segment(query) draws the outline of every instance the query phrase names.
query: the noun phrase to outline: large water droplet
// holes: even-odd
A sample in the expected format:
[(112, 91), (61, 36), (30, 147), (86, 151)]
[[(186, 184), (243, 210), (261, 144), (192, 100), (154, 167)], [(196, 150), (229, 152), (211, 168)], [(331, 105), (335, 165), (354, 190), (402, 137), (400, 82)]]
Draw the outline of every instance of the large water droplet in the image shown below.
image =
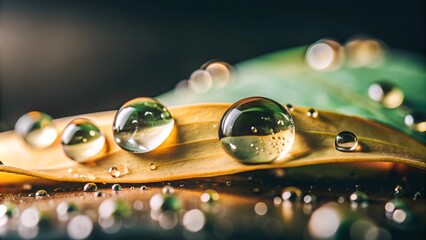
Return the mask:
[(129, 173), (129, 170), (127, 166), (125, 165), (115, 165), (117, 166), (112, 166), (108, 171), (111, 176), (115, 178), (118, 178), (123, 176)]
[(404, 120), (406, 125), (409, 127), (410, 127), (416, 131), (421, 132), (426, 132), (426, 114), (422, 112), (418, 111), (414, 111), (406, 115)]
[(322, 71), (330, 71), (337, 70), (342, 64), (345, 56), (343, 47), (337, 42), (333, 40), (327, 39), (323, 39), (311, 45), (307, 50), (305, 54), (305, 59), (307, 63), (312, 69)]
[(130, 152), (141, 153), (152, 151), (165, 141), (172, 131), (174, 125), (174, 121), (168, 110), (157, 100), (150, 98), (137, 98), (127, 102), (120, 108), (115, 116), (113, 127), (114, 138), (117, 144), (122, 148)]
[(96, 184), (94, 183), (89, 183), (85, 184), (85, 185), (83, 189), (84, 192), (96, 192), (98, 189)]
[(296, 202), (300, 201), (302, 196), (302, 192), (299, 188), (291, 186), (289, 187), (284, 188), (282, 192), (282, 196), (281, 196), (284, 201), (289, 201)]
[(378, 82), (370, 85), (368, 89), (368, 95), (369, 95), (371, 99), (384, 105), (385, 107), (390, 108), (395, 108), (399, 106), (403, 103), (404, 99), (404, 95), (403, 92), (392, 84), (387, 82)]
[(347, 131), (342, 131), (336, 136), (335, 141), (335, 146), (337, 150), (344, 152), (351, 152), (355, 150), (357, 148), (358, 144), (358, 140), (355, 134), (351, 132)]
[(233, 104), (225, 113), (220, 121), (219, 136), (221, 144), (226, 153), (244, 163), (263, 163), (281, 159), (287, 155), (291, 148), (293, 143), (295, 134), (293, 118), (287, 110), (279, 104), (272, 100), (260, 97), (251, 97), (239, 101)]
[(19, 118), (15, 125), (15, 130), (18, 134), (22, 136), (25, 141), (32, 146), (38, 148), (44, 148), (48, 147), (56, 140), (58, 133), (52, 122), (52, 118), (45, 113), (34, 111), (26, 114)]
[(69, 123), (65, 128), (62, 134), (61, 139), (62, 144), (65, 154), (70, 158), (78, 162), (85, 162), (96, 158), (102, 154), (105, 150), (105, 138), (97, 126), (89, 120), (82, 118), (78, 118)]
[(225, 62), (221, 61), (209, 61), (202, 66), (201, 69), (207, 71), (210, 75), (212, 79), (213, 83), (213, 86), (217, 86), (217, 87), (221, 88), (225, 86), (231, 81), (234, 76), (234, 70), (231, 65)]

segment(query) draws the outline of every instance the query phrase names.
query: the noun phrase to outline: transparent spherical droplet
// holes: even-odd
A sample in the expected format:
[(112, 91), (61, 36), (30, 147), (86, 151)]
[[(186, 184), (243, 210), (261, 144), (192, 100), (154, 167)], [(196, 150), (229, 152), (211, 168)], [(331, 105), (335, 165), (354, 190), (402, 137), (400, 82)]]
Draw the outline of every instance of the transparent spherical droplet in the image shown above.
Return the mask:
[(36, 197), (44, 197), (49, 196), (49, 195), (46, 190), (40, 189), (42, 190), (38, 190), (35, 194)]
[(204, 226), (206, 220), (204, 215), (203, 212), (197, 209), (192, 209), (185, 213), (182, 220), (182, 223), (186, 230), (190, 231), (191, 232), (197, 232), (201, 230)]
[(350, 67), (358, 68), (359, 67), (370, 67), (372, 68), (380, 66), (384, 61), (386, 52), (386, 48), (384, 44), (380, 41), (376, 39), (365, 37), (356, 37), (346, 42), (345, 49), (347, 57), (347, 62)]
[(282, 194), (281, 196), (284, 201), (298, 202), (300, 201), (302, 196), (302, 192), (299, 188), (291, 186), (283, 189)]
[(146, 186), (144, 185), (139, 188), (144, 191), (148, 190), (150, 189)]
[(151, 151), (157, 148), (160, 144), (164, 142), (173, 130), (174, 121), (168, 110), (157, 100), (150, 98), (136, 98), (125, 103), (118, 111), (115, 116), (113, 127), (114, 140), (122, 149), (132, 152), (139, 153), (143, 153)]
[[(233, 104), (225, 113), (220, 121), (219, 134), (219, 138), (222, 146), (226, 153), (238, 160), (245, 163), (263, 163), (281, 159), (287, 155), (291, 148), (294, 140), (295, 132), (293, 119), (289, 112), (284, 107), (272, 100), (260, 97), (251, 97), (239, 101)], [(258, 138), (262, 136), (262, 141)]]
[(85, 184), (85, 185), (83, 189), (84, 192), (96, 192), (98, 189), (97, 185), (94, 183), (89, 183)]
[(70, 238), (72, 239), (76, 239), (80, 240), (81, 239), (85, 239), (89, 237), (93, 229), (93, 223), (91, 219), (88, 216), (84, 215), (77, 215), (70, 220), (67, 225), (67, 232)]
[(370, 85), (368, 89), (368, 94), (371, 99), (384, 105), (385, 107), (390, 108), (395, 108), (399, 106), (403, 103), (404, 99), (404, 95), (402, 91), (402, 90), (390, 83), (381, 81), (383, 82), (377, 82)]
[(323, 39), (311, 45), (307, 50), (305, 54), (305, 59), (307, 63), (312, 69), (322, 71), (332, 71), (336, 70), (341, 67), (342, 64), (345, 57), (345, 53), (343, 47), (337, 42), (333, 40), (327, 39)]
[(229, 64), (225, 62), (221, 61), (210, 61), (202, 65), (201, 69), (207, 71), (210, 75), (212, 79), (213, 85), (214, 86), (221, 88), (227, 85), (233, 79), (235, 72), (234, 68)]
[(182, 200), (175, 195), (167, 194), (166, 195), (158, 193), (158, 194), (153, 195), (150, 200), (150, 206), (152, 210), (157, 211), (176, 211), (174, 212), (181, 210), (183, 206)]
[(123, 176), (129, 173), (129, 170), (127, 166), (125, 165), (115, 165), (115, 166), (110, 167), (108, 171), (111, 176), (115, 178), (118, 178)]
[(217, 194), (217, 191), (211, 189), (207, 189), (209, 190), (204, 191), (202, 195), (200, 196), (200, 200), (205, 203), (213, 203), (219, 200), (220, 196), (218, 192)]
[(113, 184), (112, 186), (112, 190), (115, 191), (121, 191), (122, 189), (121, 185), (119, 184)]
[(336, 136), (335, 141), (335, 146), (337, 150), (344, 152), (350, 152), (355, 151), (358, 145), (358, 140), (355, 134), (351, 132), (347, 131), (342, 131)]
[(165, 194), (173, 194), (175, 190), (174, 189), (172, 186), (167, 185), (162, 188), (162, 193)]
[(157, 168), (157, 167), (154, 163), (150, 163), (149, 166), (150, 170), (156, 170)]
[(190, 77), (188, 81), (189, 88), (195, 92), (196, 93), (202, 94), (208, 92), (212, 86), (213, 85), (213, 81), (212, 77), (208, 71), (202, 70), (201, 69), (193, 72)]
[(356, 208), (357, 207), (367, 207), (368, 205), (368, 195), (363, 192), (359, 191), (355, 191), (357, 192), (352, 193), (349, 198), (351, 202), (351, 206)]
[(306, 114), (308, 117), (317, 118), (319, 113), (318, 112), (316, 109), (312, 108), (308, 110)]
[(52, 122), (52, 117), (51, 117), (45, 113), (34, 111), (26, 114), (19, 118), (15, 125), (15, 130), (18, 134), (22, 136), (25, 141), (30, 145), (37, 148), (44, 148), (48, 147), (56, 140), (58, 133)]
[(73, 120), (67, 125), (62, 133), (61, 140), (62, 145), (65, 153), (68, 157), (78, 162), (84, 162), (95, 159), (100, 156), (105, 150), (105, 137), (96, 125), (89, 120), (83, 118), (79, 118)]
[(404, 120), (406, 125), (416, 131), (421, 132), (426, 132), (426, 114), (422, 112), (418, 111), (413, 111), (405, 116)]

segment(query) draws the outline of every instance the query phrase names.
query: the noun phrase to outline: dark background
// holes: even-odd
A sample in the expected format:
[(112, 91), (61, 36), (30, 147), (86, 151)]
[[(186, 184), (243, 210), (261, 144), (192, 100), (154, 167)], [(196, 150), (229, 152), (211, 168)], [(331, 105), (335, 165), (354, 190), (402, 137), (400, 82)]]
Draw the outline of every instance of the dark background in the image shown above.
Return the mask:
[(355, 34), (367, 34), (382, 40), (391, 47), (425, 54), (425, 4), (423, 0), (413, 1), (359, 1), (349, 0), (319, 1), (249, 1), (245, 0), (213, 1), (208, 0), (170, 1), (20, 1), (0, 1), (0, 88), (1, 112), (0, 119), (10, 126), (24, 113), (33, 110), (45, 111), (55, 118), (84, 113), (115, 109), (129, 99), (140, 96), (155, 96), (173, 88), (178, 81), (186, 78), (206, 61), (217, 58), (225, 60), (233, 64), (262, 54), (311, 43), (321, 38), (330, 37), (343, 42)]

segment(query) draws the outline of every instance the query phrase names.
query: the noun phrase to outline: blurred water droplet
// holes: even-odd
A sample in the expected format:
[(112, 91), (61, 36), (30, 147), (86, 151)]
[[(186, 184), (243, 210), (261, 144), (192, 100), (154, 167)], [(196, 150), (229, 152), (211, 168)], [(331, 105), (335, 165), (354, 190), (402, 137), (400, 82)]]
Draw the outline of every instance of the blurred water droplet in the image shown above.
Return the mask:
[(105, 193), (103, 191), (99, 190), (95, 192), (94, 193), (94, 197), (104, 197), (105, 195)]
[(413, 200), (418, 200), (422, 198), (422, 196), (421, 192), (416, 192), (413, 197)]
[(39, 190), (35, 193), (35, 197), (44, 197), (49, 196), (49, 195), (46, 190)]
[(285, 201), (297, 202), (301, 200), (302, 195), (302, 191), (299, 188), (291, 186), (283, 189), (282, 194), (282, 199)]
[(122, 189), (121, 185), (119, 184), (113, 184), (112, 186), (112, 190), (115, 191), (121, 191)]
[(196, 93), (202, 94), (208, 92), (212, 86), (213, 82), (213, 81), (212, 77), (208, 71), (202, 70), (195, 70), (191, 75), (188, 81), (188, 86), (189, 84), (190, 89)]
[(25, 209), (20, 216), (20, 221), (22, 225), (29, 228), (37, 226), (40, 220), (40, 215), (39, 210), (33, 207), (31, 207), (26, 209)]
[(318, 111), (313, 108), (312, 108), (308, 110), (306, 114), (308, 117), (317, 118), (319, 114)]
[(124, 176), (129, 173), (129, 170), (127, 166), (125, 165), (115, 165), (115, 166), (110, 167), (108, 171), (111, 176), (115, 178), (121, 177)]
[(139, 188), (144, 191), (148, 190), (150, 189), (146, 186), (144, 185)]
[(294, 109), (293, 105), (289, 104), (285, 104), (287, 105), (285, 106), (288, 111), (294, 111)]
[(371, 99), (384, 105), (385, 107), (390, 108), (395, 108), (399, 106), (403, 103), (404, 99), (404, 95), (401, 89), (400, 89), (392, 84), (391, 83), (382, 81), (383, 82), (377, 82), (370, 85), (368, 89), (368, 94)]
[(185, 229), (191, 232), (196, 232), (200, 231), (203, 227), (205, 223), (206, 220), (204, 215), (203, 212), (197, 209), (192, 209), (185, 213), (182, 220), (182, 223)]
[(93, 223), (91, 219), (87, 216), (83, 215), (77, 215), (70, 220), (67, 225), (67, 230), (68, 236), (72, 239), (85, 239), (89, 237), (93, 229)]
[(174, 189), (172, 186), (167, 185), (162, 188), (162, 193), (165, 194), (173, 194), (175, 190)]
[(221, 61), (210, 61), (202, 65), (201, 69), (207, 71), (210, 75), (212, 79), (213, 86), (215, 86), (221, 88), (226, 86), (234, 78), (235, 72), (234, 68), (229, 64), (225, 62)]
[(211, 189), (207, 189), (209, 190), (204, 191), (202, 195), (200, 196), (200, 200), (205, 203), (213, 203), (219, 200), (220, 196), (217, 192), (217, 191)]
[(95, 159), (103, 154), (106, 149), (105, 144), (105, 138), (97, 126), (89, 120), (82, 118), (78, 118), (70, 122), (64, 129), (61, 136), (61, 141), (65, 154), (70, 158), (78, 162), (84, 162)]
[(309, 234), (316, 239), (329, 239), (333, 237), (337, 232), (341, 223), (341, 217), (338, 211), (338, 207), (331, 203), (329, 203), (322, 206), (313, 212), (309, 220), (308, 225)]
[(358, 146), (358, 140), (355, 134), (351, 132), (347, 131), (342, 131), (336, 136), (335, 141), (335, 146), (337, 150), (344, 152), (351, 152), (355, 150)]
[(265, 215), (268, 211), (268, 209), (267, 205), (263, 202), (258, 202), (257, 204), (256, 202), (254, 209), (256, 214), (261, 216)]
[(52, 122), (52, 117), (45, 113), (34, 111), (26, 114), (19, 118), (15, 126), (15, 130), (18, 134), (22, 136), (25, 141), (30, 145), (37, 148), (46, 148), (53, 144), (57, 137), (58, 133)]
[(157, 211), (178, 211), (183, 208), (183, 203), (181, 199), (174, 195), (170, 194), (165, 195), (158, 193), (154, 195), (153, 195), (150, 200), (150, 206), (152, 210)]
[(150, 170), (156, 170), (157, 168), (157, 167), (154, 163), (150, 163), (149, 166)]
[(345, 50), (347, 54), (347, 62), (350, 67), (358, 68), (359, 67), (369, 67), (374, 68), (380, 66), (383, 62), (385, 58), (386, 48), (384, 44), (379, 40), (367, 37), (356, 37), (348, 41), (345, 46)]
[(89, 183), (85, 184), (85, 185), (83, 189), (84, 192), (96, 192), (98, 189), (97, 185), (94, 183)]
[(305, 195), (303, 198), (304, 203), (309, 204), (315, 204), (317, 202), (317, 198), (316, 196), (312, 194), (307, 194), (309, 195)]
[(231, 181), (226, 181), (226, 184), (225, 182), (226, 186), (230, 187), (232, 185)]
[(351, 207), (358, 208), (356, 207), (361, 207), (363, 208), (368, 206), (368, 197), (365, 193), (360, 191), (356, 191), (350, 195)]
[(396, 185), (394, 189), (394, 194), (396, 197), (401, 196), (402, 196), (404, 190), (402, 186), (400, 185)]
[(305, 54), (305, 58), (306, 62), (312, 69), (320, 71), (332, 71), (336, 70), (340, 68), (343, 62), (345, 57), (345, 53), (343, 47), (337, 42), (333, 40), (327, 39), (322, 39), (311, 45), (307, 50)]
[(426, 114), (422, 112), (418, 111), (413, 111), (411, 112), (405, 116), (404, 121), (407, 126), (418, 132), (426, 132)]

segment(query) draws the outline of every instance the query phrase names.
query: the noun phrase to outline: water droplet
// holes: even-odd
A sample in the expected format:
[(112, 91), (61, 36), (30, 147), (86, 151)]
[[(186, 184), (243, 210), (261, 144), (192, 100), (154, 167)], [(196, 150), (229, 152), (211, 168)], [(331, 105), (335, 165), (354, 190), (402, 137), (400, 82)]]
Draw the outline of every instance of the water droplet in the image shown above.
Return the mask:
[(225, 185), (226, 183), (226, 186), (230, 187), (232, 184), (230, 181), (226, 181)]
[(96, 158), (103, 154), (106, 149), (105, 146), (105, 138), (97, 126), (89, 120), (83, 118), (79, 118), (73, 120), (67, 125), (62, 133), (61, 140), (62, 145), (65, 153), (68, 157), (78, 162), (85, 162)]
[(307, 111), (307, 115), (308, 117), (317, 118), (318, 116), (318, 111), (317, 111), (313, 108), (312, 108)]
[(89, 237), (93, 229), (93, 223), (91, 219), (88, 216), (84, 215), (77, 215), (70, 220), (67, 225), (67, 230), (68, 236), (72, 239), (85, 239)]
[(307, 194), (309, 195), (305, 195), (303, 198), (304, 203), (309, 204), (315, 204), (317, 202), (317, 198), (316, 196), (312, 194)]
[(152, 210), (157, 211), (178, 211), (182, 209), (183, 205), (182, 201), (176, 195), (170, 194), (164, 194), (158, 193), (154, 195), (153, 195), (151, 199), (150, 200), (150, 206)]
[(144, 191), (148, 190), (150, 189), (146, 186), (144, 185), (139, 188)]
[(35, 197), (45, 197), (50, 195), (46, 192), (48, 191), (43, 190), (39, 190), (35, 193)]
[(322, 39), (311, 45), (307, 50), (305, 54), (305, 59), (307, 63), (312, 69), (320, 71), (333, 71), (338, 69), (342, 65), (345, 55), (343, 47), (337, 42), (333, 40), (327, 39)]
[(95, 192), (94, 193), (94, 197), (104, 197), (105, 195), (105, 193), (103, 191), (99, 190)]
[(398, 185), (396, 185), (394, 189), (394, 195), (397, 197), (402, 195), (404, 190), (402, 186)]
[(268, 210), (268, 209), (267, 205), (263, 202), (258, 202), (257, 204), (256, 202), (254, 209), (256, 214), (262, 216), (266, 214)]
[(20, 216), (20, 220), (22, 225), (26, 227), (31, 228), (37, 226), (40, 220), (40, 214), (38, 210), (38, 209), (31, 207), (26, 209), (25, 209)]
[(390, 83), (381, 81), (383, 82), (377, 82), (370, 85), (368, 89), (368, 95), (369, 95), (371, 99), (384, 105), (385, 107), (390, 108), (395, 108), (399, 106), (403, 103), (404, 97), (402, 90), (401, 90)]
[(358, 140), (355, 134), (351, 132), (347, 131), (342, 131), (336, 136), (335, 141), (335, 146), (337, 150), (344, 152), (350, 152), (355, 151), (358, 145)]
[[(9, 202), (4, 202), (6, 203), (0, 204), (0, 219), (5, 216), (8, 218), (11, 218), (19, 214), (19, 209), (13, 204)], [(0, 226), (1, 228), (1, 223)]]
[(281, 204), (282, 202), (282, 198), (278, 196), (276, 197), (274, 197), (273, 201), (275, 206), (277, 206)]
[(118, 111), (115, 116), (113, 127), (114, 138), (117, 144), (122, 148), (130, 152), (143, 153), (151, 151), (155, 149), (164, 142), (173, 130), (174, 121), (168, 110), (157, 100), (150, 98), (136, 98), (125, 103)]
[(234, 78), (235, 72), (232, 66), (229, 64), (225, 62), (221, 61), (210, 61), (202, 65), (200, 69), (207, 71), (210, 75), (214, 84), (212, 85), (220, 88), (224, 87)]
[(167, 185), (162, 188), (162, 193), (165, 194), (173, 194), (174, 192), (174, 188), (171, 186)]
[(411, 213), (412, 212), (408, 211), (407, 204), (403, 199), (398, 198), (393, 200), (386, 203), (385, 206), (386, 217), (390, 220), (398, 224), (400, 224), (408, 222), (407, 220), (411, 218)]
[(289, 201), (296, 202), (300, 201), (302, 196), (302, 192), (299, 188), (291, 186), (283, 189), (282, 194), (282, 199), (285, 201)]
[(373, 68), (378, 66), (384, 61), (386, 50), (385, 52), (385, 47), (383, 43), (379, 40), (367, 37), (355, 37), (348, 42), (345, 46), (345, 50), (347, 54), (348, 59), (347, 60), (348, 65), (355, 68), (364, 67), (371, 67)]
[(213, 203), (219, 200), (220, 196), (217, 192), (217, 191), (211, 189), (207, 189), (209, 190), (204, 191), (200, 198), (201, 201), (205, 203)]
[(121, 177), (129, 173), (129, 170), (127, 166), (125, 165), (116, 165), (114, 166), (110, 167), (108, 171), (111, 176), (115, 178)]
[[(279, 104), (272, 100), (260, 97), (251, 97), (239, 101), (233, 104), (226, 112), (221, 119), (219, 127), (219, 136), (222, 146), (226, 153), (244, 163), (263, 163), (281, 159), (286, 156), (290, 150), (293, 143), (295, 132), (293, 118), (287, 110)], [(268, 137), (273, 144), (262, 144), (263, 151), (258, 151), (255, 149), (251, 148), (251, 144), (259, 142), (259, 136)], [(277, 139), (278, 135), (287, 141)], [(281, 120), (284, 124), (277, 124)], [(255, 132), (252, 131), (255, 127)], [(282, 142), (283, 144), (278, 147)]]
[(89, 183), (85, 184), (85, 185), (83, 189), (84, 192), (96, 192), (98, 189), (97, 185), (94, 183)]
[(208, 92), (212, 86), (213, 84), (213, 80), (211, 74), (207, 71), (201, 69), (193, 72), (190, 77), (188, 81), (188, 85), (190, 89), (196, 93), (202, 94)]
[(416, 192), (413, 197), (413, 200), (418, 200), (422, 198), (422, 194), (420, 192)]
[(157, 167), (154, 163), (150, 163), (149, 166), (150, 170), (156, 170), (157, 168)]
[(112, 186), (112, 190), (115, 191), (121, 191), (122, 189), (121, 185), (119, 184), (113, 184)]
[(205, 217), (202, 211), (201, 211), (197, 209), (192, 209), (185, 213), (182, 220), (182, 223), (186, 230), (187, 230), (190, 232), (196, 232), (200, 231), (203, 227), (206, 221)]
[(416, 131), (421, 132), (426, 132), (426, 114), (422, 112), (418, 111), (413, 111), (405, 116), (404, 120), (406, 125)]
[(71, 202), (64, 201), (64, 202), (59, 203), (56, 209), (57, 215), (61, 217), (62, 216), (68, 216), (68, 213), (74, 212), (78, 209), (77, 205)]
[(18, 134), (22, 136), (26, 143), (34, 147), (42, 149), (48, 147), (56, 140), (58, 133), (52, 122), (52, 117), (47, 114), (42, 112), (33, 111), (24, 115), (19, 118), (15, 125), (15, 130)]
[(359, 191), (355, 191), (357, 192), (352, 193), (349, 198), (351, 202), (351, 207), (355, 208), (359, 207), (363, 207), (363, 208), (368, 206), (368, 197), (366, 193)]
[(293, 105), (289, 104), (285, 104), (287, 105), (285, 106), (288, 111), (294, 111), (294, 109)]

